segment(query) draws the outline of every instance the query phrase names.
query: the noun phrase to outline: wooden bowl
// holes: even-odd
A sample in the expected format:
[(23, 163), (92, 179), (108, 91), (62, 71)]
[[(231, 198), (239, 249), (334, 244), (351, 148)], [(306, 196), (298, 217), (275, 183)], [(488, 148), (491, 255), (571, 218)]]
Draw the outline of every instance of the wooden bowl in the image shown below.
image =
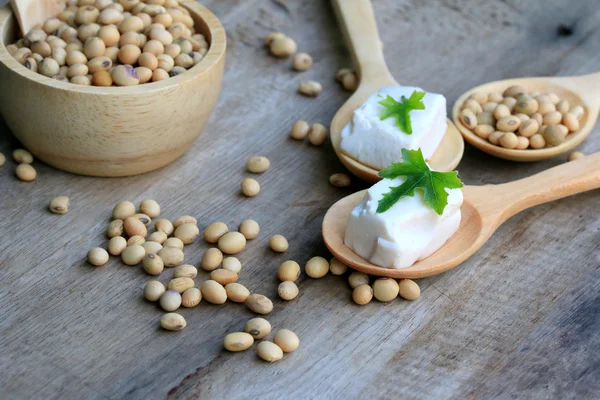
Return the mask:
[[(492, 82), (470, 89), (459, 97), (454, 104), (452, 112), (454, 123), (466, 141), (483, 151), (497, 157), (508, 160), (524, 162), (534, 162), (549, 159), (571, 151), (585, 140), (592, 130), (597, 120), (600, 103), (592, 88), (600, 82), (600, 73), (575, 77), (544, 77), (511, 79)], [(522, 86), (529, 91), (538, 91), (543, 93), (552, 92), (558, 95), (562, 100), (566, 100), (573, 106), (580, 105), (584, 107), (585, 112), (580, 122), (580, 129), (576, 132), (569, 134), (564, 142), (557, 146), (547, 147), (540, 149), (527, 149), (523, 150), (509, 149), (494, 145), (487, 140), (481, 138), (468, 128), (462, 124), (459, 116), (464, 102), (472, 93), (477, 92), (489, 93), (494, 92), (502, 92), (507, 88), (514, 85)]]
[(77, 85), (52, 79), (31, 71), (20, 64), (7, 52), (6, 45), (15, 41), (18, 30), (17, 22), (9, 5), (0, 9), (0, 113), (11, 131), (35, 157), (54, 167), (78, 174), (98, 176), (123, 176), (139, 174), (159, 168), (173, 161), (190, 148), (205, 126), (214, 108), (221, 89), (225, 58), (226, 36), (220, 21), (206, 8), (192, 0), (180, 0), (181, 5), (187, 8), (195, 22), (196, 30), (206, 36), (209, 49), (203, 60), (185, 73), (159, 82), (127, 87), (98, 87)]

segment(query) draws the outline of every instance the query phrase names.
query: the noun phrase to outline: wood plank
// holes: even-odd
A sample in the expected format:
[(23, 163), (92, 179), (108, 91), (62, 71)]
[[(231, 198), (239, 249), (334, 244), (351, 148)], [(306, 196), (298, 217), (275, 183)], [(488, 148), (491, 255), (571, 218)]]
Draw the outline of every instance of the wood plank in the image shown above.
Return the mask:
[[(36, 161), (38, 180), (27, 184), (14, 179), (14, 162), (8, 161), (0, 170), (0, 345), (2, 349), (0, 391), (14, 398), (281, 398), (354, 398), (358, 397), (403, 398), (591, 398), (600, 388), (597, 295), (600, 284), (600, 193), (595, 191), (534, 208), (511, 218), (481, 251), (454, 271), (419, 281), (423, 294), (417, 302), (372, 303), (361, 308), (353, 304), (345, 278), (329, 276), (318, 281), (301, 276), (299, 298), (286, 304), (276, 298), (275, 268), (286, 258), (303, 264), (313, 255), (329, 256), (320, 237), (320, 222), (330, 203), (367, 185), (359, 181), (343, 191), (329, 186), (328, 175), (344, 170), (328, 144), (321, 149), (287, 139), (289, 128), (297, 118), (327, 124), (347, 96), (333, 79), (336, 70), (350, 63), (328, 1), (226, 1), (210, 0), (205, 2), (222, 20), (228, 33), (229, 46), (223, 92), (211, 121), (190, 152), (166, 168), (137, 177), (117, 179), (86, 178), (56, 171)], [(445, 94), (449, 105), (468, 88), (492, 80), (520, 76), (594, 73), (600, 63), (600, 13), (594, 0), (537, 2), (461, 0), (445, 1), (377, 0), (373, 1), (390, 69), (400, 82)], [(125, 267), (117, 259), (98, 269), (84, 262), (87, 249), (107, 243), (104, 233), (113, 205), (120, 200), (157, 199), (167, 219), (186, 214), (198, 217), (200, 229), (219, 219), (233, 228), (248, 216), (261, 223), (261, 233), (240, 256), (243, 266), (239, 280), (251, 289), (274, 298), (275, 310), (268, 317), (275, 329), (290, 328), (302, 338), (299, 350), (273, 365), (258, 360), (254, 350), (234, 355), (221, 350), (223, 335), (240, 329), (253, 314), (242, 305), (213, 306), (203, 303), (195, 309), (182, 310), (189, 327), (175, 334), (157, 328), (161, 310), (143, 301), (140, 290), (149, 278), (138, 268)], [(498, 160), (467, 146), (459, 171), (467, 184), (501, 183), (524, 177), (565, 161), (564, 157), (530, 165)], [(316, 59), (313, 69), (300, 74), (289, 70), (289, 61), (271, 58), (262, 45), (263, 36), (276, 29), (285, 31)], [(238, 193), (247, 157), (260, 154), (270, 158), (273, 167), (258, 178), (262, 188), (258, 197), (249, 200)], [(325, 91), (315, 100), (295, 94), (299, 81), (310, 78), (321, 81)], [(59, 217), (46, 211), (48, 200), (62, 193), (72, 198), (69, 214)], [(276, 232), (288, 236), (291, 249), (281, 256), (267, 249), (267, 238)], [(0, 151), (6, 155), (19, 145), (0, 121)], [(185, 248), (186, 260), (196, 266), (208, 245), (199, 241)], [(599, 150), (599, 127), (580, 148), (587, 154)], [(574, 29), (570, 37), (556, 33), (561, 24)], [(168, 281), (169, 270), (159, 279)], [(208, 275), (200, 272), (197, 283)]]

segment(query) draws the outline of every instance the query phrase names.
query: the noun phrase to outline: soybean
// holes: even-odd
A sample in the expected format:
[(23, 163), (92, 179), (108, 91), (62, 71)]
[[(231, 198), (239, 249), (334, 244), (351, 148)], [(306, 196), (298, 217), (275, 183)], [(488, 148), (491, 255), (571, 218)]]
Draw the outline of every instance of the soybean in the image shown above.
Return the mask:
[(68, 207), (70, 203), (69, 198), (66, 196), (59, 196), (54, 198), (50, 201), (50, 202), (48, 207), (51, 212), (55, 214), (63, 215), (67, 213), (68, 211)]
[(270, 333), (272, 328), (270, 322), (263, 318), (258, 317), (248, 320), (244, 327), (244, 331), (250, 334), (255, 339), (262, 339)]
[(393, 279), (389, 278), (379, 278), (374, 281), (373, 287), (374, 297), (378, 300), (384, 302), (388, 302), (394, 300), (398, 296), (399, 290), (399, 286), (397, 282)]
[(417, 283), (410, 279), (403, 279), (399, 281), (399, 295), (404, 299), (412, 301), (417, 299), (420, 295), (420, 289)]
[(282, 235), (277, 234), (270, 237), (269, 241), (269, 245), (272, 250), (279, 253), (284, 252), (289, 248), (289, 244), (286, 238)]
[(257, 237), (260, 231), (260, 227), (258, 223), (254, 220), (250, 219), (247, 219), (242, 222), (239, 227), (239, 232), (242, 233), (247, 240), (249, 240), (253, 239)]
[(115, 236), (110, 239), (108, 243), (108, 251), (111, 255), (115, 256), (119, 256), (124, 251), (127, 246), (127, 242), (126, 239), (121, 236)]
[(228, 284), (237, 282), (238, 278), (238, 274), (234, 272), (224, 269), (216, 269), (210, 273), (210, 279), (215, 281), (224, 286)]
[(239, 273), (241, 269), (241, 264), (239, 260), (235, 257), (227, 257), (223, 259), (222, 264), (223, 269), (231, 271), (237, 273)]
[(247, 178), (242, 181), (241, 186), (241, 190), (244, 195), (248, 197), (255, 197), (260, 191), (260, 185), (255, 179), (249, 178)]
[(198, 228), (195, 223), (185, 223), (178, 226), (174, 232), (174, 236), (179, 239), (185, 244), (189, 244), (193, 242), (193, 241), (200, 233)]
[(175, 290), (166, 290), (161, 296), (159, 300), (159, 304), (163, 310), (168, 311), (174, 311), (178, 309), (181, 305), (182, 301), (181, 294)]
[(137, 265), (142, 262), (146, 254), (145, 248), (140, 245), (135, 244), (130, 246), (129, 246), (121, 253), (121, 257), (124, 264), (131, 266)]
[(167, 313), (162, 316), (160, 322), (161, 327), (167, 330), (173, 331), (177, 331), (181, 330), (185, 328), (187, 324), (183, 316), (177, 313)]
[(147, 282), (144, 288), (144, 297), (149, 301), (158, 301), (165, 292), (165, 288), (163, 284), (159, 281), (155, 280), (152, 280)]
[(294, 282), (290, 281), (284, 281), (279, 284), (278, 289), (278, 294), (280, 298), (287, 301), (292, 300), (298, 296), (299, 290), (297, 286)]
[(274, 337), (273, 341), (276, 345), (280, 347), (282, 351), (287, 353), (295, 351), (299, 347), (300, 341), (298, 337), (295, 333), (290, 330), (286, 329), (282, 329), (277, 331)]
[(236, 232), (228, 232), (222, 236), (218, 241), (218, 246), (221, 251), (226, 254), (234, 254), (238, 253), (244, 249), (246, 244), (246, 239), (242, 233)]
[(221, 222), (216, 222), (211, 224), (205, 229), (204, 234), (204, 239), (209, 243), (217, 243), (220, 238), (228, 232), (228, 228), (227, 225)]
[(290, 136), (294, 139), (298, 140), (302, 140), (306, 138), (309, 134), (310, 128), (309, 124), (305, 121), (301, 120), (295, 122), (291, 129)]
[(151, 275), (160, 275), (164, 269), (164, 264), (162, 259), (156, 254), (151, 253), (145, 255), (143, 259), (143, 267), (146, 272)]
[(306, 263), (305, 270), (306, 274), (312, 278), (321, 278), (328, 274), (329, 268), (329, 263), (325, 258), (317, 256), (312, 258)]
[(211, 248), (207, 250), (203, 254), (200, 265), (206, 271), (212, 271), (217, 269), (223, 260), (223, 254), (220, 249), (215, 248)]
[(282, 281), (296, 281), (300, 274), (301, 270), (299, 265), (296, 261), (289, 260), (282, 263), (279, 267), (277, 273), (278, 278)]
[(222, 304), (226, 302), (227, 298), (227, 293), (225, 289), (222, 285), (215, 281), (211, 280), (207, 280), (201, 284), (200, 288), (203, 298), (207, 301), (214, 304)]
[(247, 160), (246, 166), (248, 171), (254, 173), (262, 173), (266, 171), (270, 166), (270, 162), (267, 157), (261, 156), (255, 156)]
[(251, 292), (243, 285), (236, 282), (232, 283), (228, 283), (225, 287), (226, 294), (228, 299), (234, 302), (241, 303), (245, 302), (248, 298)]
[(245, 302), (249, 309), (254, 312), (260, 314), (266, 314), (270, 313), (273, 309), (273, 304), (271, 300), (267, 297), (260, 294), (256, 294), (252, 293)]
[(178, 277), (180, 278), (175, 278), (168, 282), (167, 289), (172, 290), (174, 290), (181, 294), (182, 293), (189, 289), (194, 287), (195, 285), (194, 280), (190, 278), (186, 277)]
[(248, 349), (252, 346), (254, 342), (254, 338), (249, 334), (245, 332), (234, 332), (236, 333), (231, 333), (225, 336), (223, 344), (225, 349), (229, 351), (234, 352), (243, 351)]
[(184, 260), (184, 253), (180, 249), (173, 247), (164, 247), (158, 253), (159, 257), (163, 260), (165, 267), (174, 267), (178, 266), (182, 264)]
[(363, 305), (368, 304), (372, 299), (374, 293), (372, 287), (367, 284), (362, 284), (355, 287), (353, 291), (352, 296), (354, 302), (359, 305)]
[(201, 291), (197, 288), (193, 287), (184, 291), (182, 295), (182, 306), (189, 308), (194, 307), (200, 303), (202, 299)]
[(257, 347), (257, 353), (260, 358), (266, 361), (270, 362), (274, 362), (280, 360), (283, 356), (283, 352), (281, 348), (272, 342), (268, 341), (261, 341)]
[(198, 271), (197, 268), (192, 265), (188, 264), (184, 264), (175, 268), (173, 272), (173, 277), (176, 278), (182, 278), (184, 277), (194, 279), (197, 275)]
[(101, 248), (94, 248), (88, 251), (87, 258), (89, 263), (95, 266), (100, 266), (104, 265), (108, 262), (109, 258), (109, 255), (107, 251)]
[(16, 175), (19, 180), (27, 182), (35, 180), (37, 176), (37, 171), (29, 164), (19, 164), (16, 169), (15, 172)]

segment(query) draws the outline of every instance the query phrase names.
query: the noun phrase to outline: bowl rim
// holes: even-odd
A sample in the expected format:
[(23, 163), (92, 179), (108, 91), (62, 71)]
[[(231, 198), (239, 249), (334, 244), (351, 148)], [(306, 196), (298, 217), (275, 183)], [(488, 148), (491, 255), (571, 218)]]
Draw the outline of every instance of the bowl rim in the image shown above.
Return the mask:
[[(161, 91), (165, 89), (174, 87), (184, 82), (189, 81), (210, 70), (220, 63), (226, 52), (226, 33), (219, 19), (207, 8), (194, 0), (180, 0), (180, 5), (197, 15), (207, 26), (211, 36), (210, 47), (200, 63), (181, 74), (158, 82), (153, 82), (132, 86), (118, 86), (104, 87), (79, 85), (54, 79), (32, 71), (26, 68), (14, 59), (7, 49), (4, 41), (0, 39), (0, 63), (6, 66), (10, 70), (35, 83), (65, 91), (101, 95), (120, 95), (143, 94)], [(0, 38), (3, 37), (8, 21), (15, 16), (9, 2), (6, 6), (0, 8)]]

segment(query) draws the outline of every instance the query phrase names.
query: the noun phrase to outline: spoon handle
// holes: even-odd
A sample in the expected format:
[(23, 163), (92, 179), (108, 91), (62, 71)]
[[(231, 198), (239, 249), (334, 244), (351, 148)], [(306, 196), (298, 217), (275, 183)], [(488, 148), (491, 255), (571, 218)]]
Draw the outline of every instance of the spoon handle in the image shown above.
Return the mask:
[(362, 82), (365, 81), (380, 81), (389, 82), (393, 80), (385, 62), (382, 50), (382, 43), (380, 40), (372, 5), (370, 0), (332, 0), (332, 3), (353, 58)]
[(554, 167), (532, 176), (505, 184), (495, 185), (488, 189), (493, 193), (488, 192), (489, 214), (501, 217), (497, 222), (502, 222), (521, 211), (531, 207), (587, 191), (600, 188), (600, 151), (583, 158)]

